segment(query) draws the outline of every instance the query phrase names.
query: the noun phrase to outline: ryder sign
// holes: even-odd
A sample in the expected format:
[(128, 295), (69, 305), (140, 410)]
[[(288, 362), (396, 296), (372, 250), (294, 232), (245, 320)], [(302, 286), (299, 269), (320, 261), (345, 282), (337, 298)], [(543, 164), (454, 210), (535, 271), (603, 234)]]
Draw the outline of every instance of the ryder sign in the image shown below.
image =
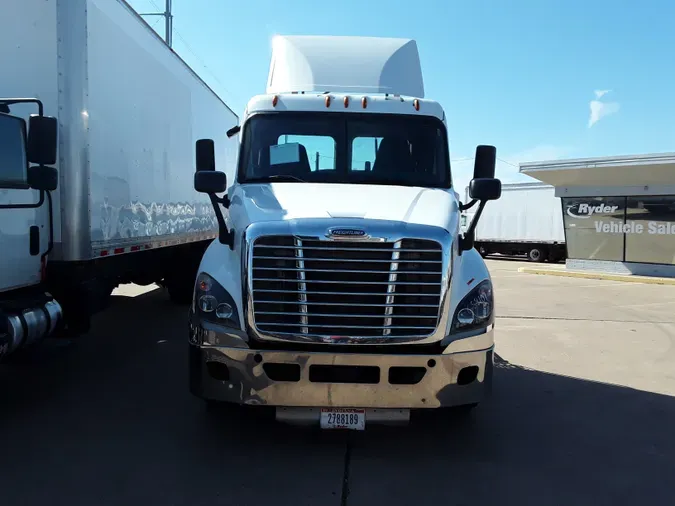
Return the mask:
[[(592, 224), (592, 228), (596, 233), (605, 234), (624, 234), (639, 235), (643, 234), (656, 235), (675, 235), (675, 223), (667, 221), (640, 219), (651, 214), (643, 209), (629, 209), (624, 213), (623, 206), (594, 202), (575, 202), (565, 206), (568, 217), (577, 220), (589, 220), (588, 225)], [(575, 223), (572, 227), (588, 228), (581, 223)]]
[(615, 221), (611, 222), (605, 222), (601, 220), (596, 220), (594, 224), (596, 232), (600, 233), (621, 234), (640, 234), (647, 233), (653, 235), (675, 235), (675, 223), (653, 221), (641, 222), (633, 220), (625, 223), (620, 223)]
[(602, 204), (597, 205), (585, 203), (581, 203), (568, 206), (567, 209), (567, 214), (574, 218), (588, 219), (595, 214), (608, 214), (616, 212), (619, 206), (613, 205), (613, 206)]

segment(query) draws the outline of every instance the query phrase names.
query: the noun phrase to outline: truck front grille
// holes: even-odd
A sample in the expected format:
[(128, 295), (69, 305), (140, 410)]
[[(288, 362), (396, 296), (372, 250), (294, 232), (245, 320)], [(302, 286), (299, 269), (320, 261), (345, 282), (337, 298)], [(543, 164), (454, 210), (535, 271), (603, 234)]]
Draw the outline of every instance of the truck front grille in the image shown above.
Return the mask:
[(254, 241), (252, 265), (252, 293), (254, 322), (259, 332), (274, 334), (302, 334), (322, 336), (354, 338), (363, 337), (414, 337), (431, 335), (437, 327), (441, 294), (442, 266), (442, 247), (438, 242), (430, 240), (408, 239), (384, 243), (371, 242), (306, 240), (291, 236), (264, 236)]

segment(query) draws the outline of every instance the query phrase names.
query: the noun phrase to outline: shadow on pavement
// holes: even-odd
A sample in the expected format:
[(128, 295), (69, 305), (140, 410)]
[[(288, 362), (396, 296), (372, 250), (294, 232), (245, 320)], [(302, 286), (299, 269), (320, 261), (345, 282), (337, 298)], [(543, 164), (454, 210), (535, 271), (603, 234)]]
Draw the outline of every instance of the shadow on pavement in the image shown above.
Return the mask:
[[(90, 333), (71, 339), (48, 339), (29, 349), (11, 356), (8, 361), (0, 364), (0, 384), (12, 387), (0, 389), (0, 405), (8, 408), (6, 412), (11, 413), (10, 407), (30, 406), (35, 402), (48, 399), (53, 394), (59, 395), (69, 388), (82, 389), (82, 374), (92, 374), (84, 384), (94, 381), (109, 368), (115, 370), (134, 356), (136, 347), (157, 339), (154, 334), (139, 333), (147, 324), (144, 312), (161, 310), (170, 305), (160, 288), (136, 297), (111, 296), (110, 305), (106, 312), (95, 316)], [(171, 331), (171, 327), (157, 320), (156, 332)], [(187, 308), (174, 307), (187, 315)]]
[(0, 433), (5, 437), (0, 452), (2, 504), (137, 505), (243, 505), (278, 504), (338, 506), (341, 502), (346, 451), (349, 447), (347, 505), (512, 505), (568, 505), (635, 504), (644, 499), (660, 504), (672, 503), (670, 488), (675, 471), (675, 398), (631, 389), (529, 370), (498, 359), (493, 397), (465, 419), (433, 412), (414, 417), (411, 427), (383, 428), (348, 434), (293, 428), (243, 412), (214, 417), (207, 413), (202, 402), (188, 394), (185, 315), (188, 307), (172, 305), (162, 291), (156, 291), (134, 298), (116, 297), (110, 309), (96, 318), (92, 334), (72, 343), (49, 343), (24, 360), (0, 368)]
[(186, 306), (174, 306), (160, 289), (134, 298), (115, 297), (108, 311), (97, 316), (91, 333), (72, 342), (48, 342), (24, 358), (0, 367), (0, 434), (4, 435), (0, 448), (0, 503), (7, 506), (56, 504), (83, 505), (242, 505), (277, 504), (293, 497), (293, 504), (339, 506), (344, 466), (345, 435), (293, 430), (267, 419), (248, 416), (214, 417), (188, 392)]
[(564, 505), (635, 504), (647, 498), (661, 504), (672, 503), (672, 478), (675, 474), (675, 398), (622, 387), (530, 370), (496, 359), (494, 396), (465, 419), (432, 413), (418, 418), (407, 433), (389, 430), (354, 435), (351, 440), (350, 505), (377, 504), (382, 492), (386, 490), (387, 504), (522, 505)]

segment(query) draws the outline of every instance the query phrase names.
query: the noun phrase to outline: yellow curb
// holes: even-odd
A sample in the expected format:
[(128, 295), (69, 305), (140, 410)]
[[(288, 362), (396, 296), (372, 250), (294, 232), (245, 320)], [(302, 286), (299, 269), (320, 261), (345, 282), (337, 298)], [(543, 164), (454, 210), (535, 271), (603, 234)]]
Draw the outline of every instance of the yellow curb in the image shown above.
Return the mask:
[(519, 267), (518, 272), (531, 274), (544, 275), (590, 279), (607, 280), (638, 283), (648, 284), (675, 285), (675, 278), (653, 277), (633, 275), (626, 275), (596, 272), (588, 272), (574, 271), (559, 269), (531, 268), (529, 267)]

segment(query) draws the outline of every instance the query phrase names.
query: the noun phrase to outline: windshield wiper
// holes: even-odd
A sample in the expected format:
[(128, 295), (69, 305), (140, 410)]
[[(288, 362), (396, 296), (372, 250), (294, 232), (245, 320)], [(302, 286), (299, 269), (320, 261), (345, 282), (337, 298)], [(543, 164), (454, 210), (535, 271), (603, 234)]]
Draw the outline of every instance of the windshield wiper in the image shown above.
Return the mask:
[(280, 182), (307, 182), (302, 179), (295, 176), (289, 175), (285, 175), (272, 175), (263, 177), (255, 178), (250, 178), (245, 180), (246, 183), (255, 183), (275, 181)]

